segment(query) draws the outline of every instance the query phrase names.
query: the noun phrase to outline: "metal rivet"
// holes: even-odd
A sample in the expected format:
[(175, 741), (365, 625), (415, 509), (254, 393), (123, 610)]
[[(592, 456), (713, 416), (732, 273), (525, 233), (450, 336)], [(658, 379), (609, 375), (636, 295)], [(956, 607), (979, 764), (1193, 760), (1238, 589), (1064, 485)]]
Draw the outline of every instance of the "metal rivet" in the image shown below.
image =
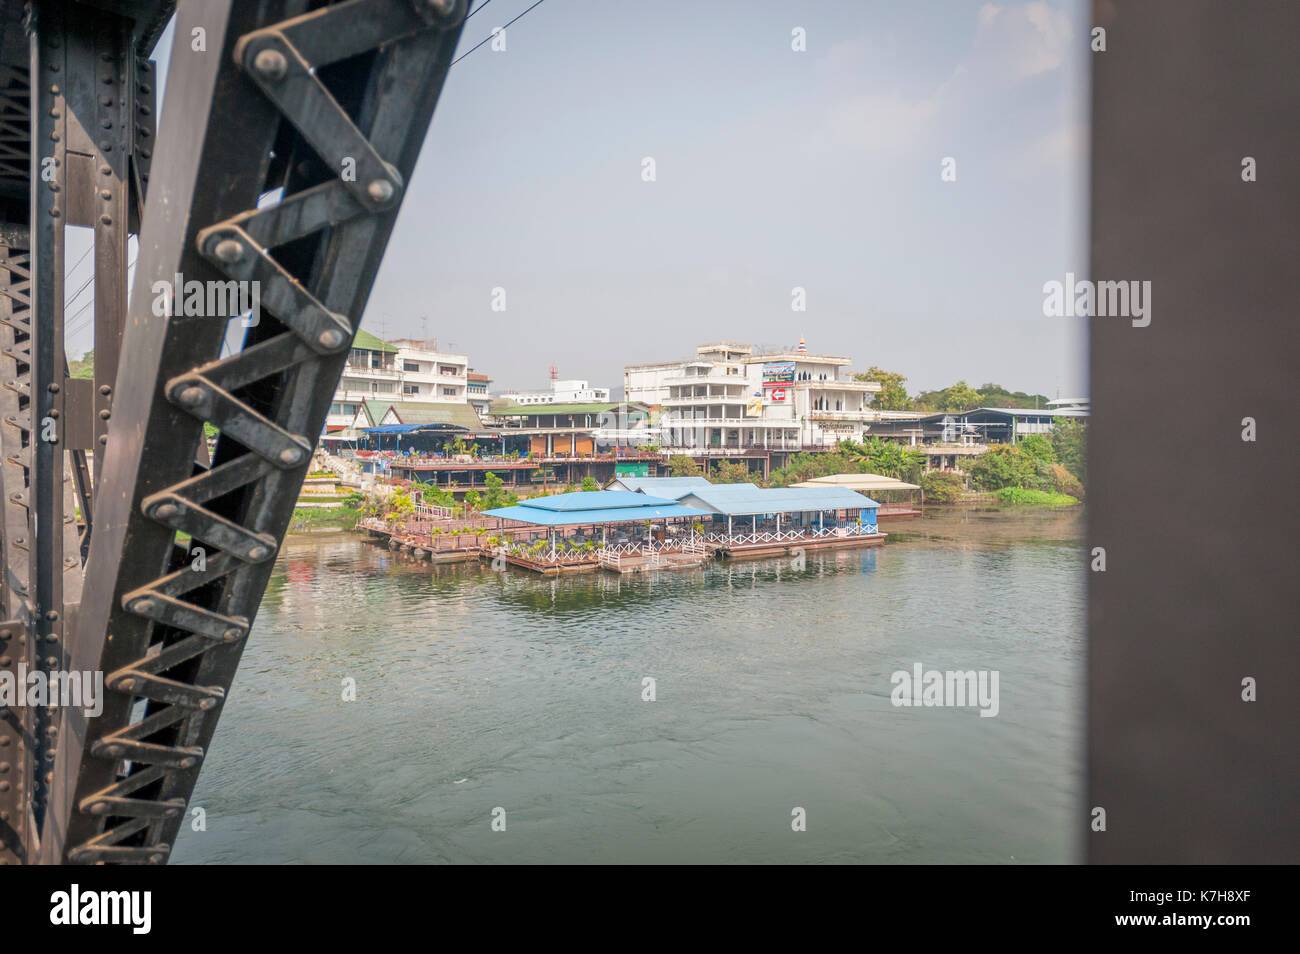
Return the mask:
[(254, 58), (253, 67), (263, 78), (272, 81), (282, 79), (287, 71), (288, 64), (284, 55), (275, 49), (262, 49)]
[(327, 329), (318, 336), (318, 342), (323, 346), (329, 348), (334, 348), (339, 346), (344, 340), (342, 333), (336, 329)]
[(131, 606), (132, 611), (138, 613), (146, 613), (154, 609), (155, 604), (153, 600), (144, 597), (133, 602)]
[(381, 179), (376, 179), (369, 183), (367, 187), (367, 193), (371, 200), (377, 203), (384, 203), (390, 201), (395, 193), (394, 185), (387, 180)]
[(249, 557), (254, 560), (261, 560), (266, 558), (269, 554), (269, 550), (266, 546), (258, 545), (251, 548), (248, 552)]
[(154, 516), (161, 519), (168, 519), (178, 515), (179, 509), (174, 503), (165, 503), (156, 507), (153, 512)]
[(242, 243), (234, 239), (224, 239), (216, 244), (213, 253), (217, 259), (228, 264), (236, 263), (243, 257), (244, 249)]
[(301, 460), (303, 454), (300, 448), (294, 447), (289, 447), (282, 450), (279, 455), (279, 460), (283, 463), (291, 465)]
[(179, 402), (187, 406), (193, 406), (199, 404), (202, 400), (204, 395), (203, 390), (199, 387), (191, 385), (185, 388), (179, 393)]

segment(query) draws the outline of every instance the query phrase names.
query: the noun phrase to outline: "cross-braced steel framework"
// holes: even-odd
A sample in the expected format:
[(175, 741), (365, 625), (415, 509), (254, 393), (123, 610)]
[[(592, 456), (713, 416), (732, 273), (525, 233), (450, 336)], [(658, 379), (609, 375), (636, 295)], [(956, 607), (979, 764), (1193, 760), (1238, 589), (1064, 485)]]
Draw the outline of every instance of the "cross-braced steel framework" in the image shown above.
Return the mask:
[[(103, 672), (107, 691), (101, 716), (52, 705), (0, 705), (0, 863), (165, 863), (178, 832), (437, 101), (466, 14), (467, 0), (190, 0), (179, 5), (161, 129), (150, 53), (173, 9), (160, 0), (9, 0), (0, 21), (0, 527), (3, 567), (0, 668), (13, 674)], [(94, 231), (94, 378), (70, 377), (64, 347), (67, 226)], [(191, 282), (222, 291), (223, 309), (191, 308), (186, 292)], [(128, 308), (129, 235), (138, 233), (139, 255)], [(260, 309), (249, 316), (239, 292), (256, 282)], [(205, 425), (219, 430), (214, 454), (208, 460)], [(248, 326), (232, 350), (230, 328)]]

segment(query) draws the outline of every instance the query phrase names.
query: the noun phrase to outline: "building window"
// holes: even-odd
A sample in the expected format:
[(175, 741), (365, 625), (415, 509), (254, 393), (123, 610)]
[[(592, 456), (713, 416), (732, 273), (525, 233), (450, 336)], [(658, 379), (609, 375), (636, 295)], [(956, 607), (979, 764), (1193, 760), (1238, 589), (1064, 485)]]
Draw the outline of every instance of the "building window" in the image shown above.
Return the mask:
[(419, 372), (421, 368), (419, 363), (415, 361), (403, 361), (403, 370), (410, 372)]
[(403, 384), (403, 393), (409, 395), (420, 394), (419, 386), (414, 384)]
[(456, 388), (450, 387), (442, 387), (442, 394), (445, 396), (456, 396), (458, 392)]

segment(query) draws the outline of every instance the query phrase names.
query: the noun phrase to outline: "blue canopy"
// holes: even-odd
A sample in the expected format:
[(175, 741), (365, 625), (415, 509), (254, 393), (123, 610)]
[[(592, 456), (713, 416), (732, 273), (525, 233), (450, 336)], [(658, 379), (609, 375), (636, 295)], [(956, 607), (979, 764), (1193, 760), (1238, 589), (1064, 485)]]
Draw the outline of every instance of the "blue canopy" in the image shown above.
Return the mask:
[(680, 505), (671, 500), (653, 497), (630, 491), (586, 491), (535, 498), (523, 501), (516, 505), (484, 511), (483, 515), (498, 517), (542, 526), (611, 523), (701, 516), (701, 510)]

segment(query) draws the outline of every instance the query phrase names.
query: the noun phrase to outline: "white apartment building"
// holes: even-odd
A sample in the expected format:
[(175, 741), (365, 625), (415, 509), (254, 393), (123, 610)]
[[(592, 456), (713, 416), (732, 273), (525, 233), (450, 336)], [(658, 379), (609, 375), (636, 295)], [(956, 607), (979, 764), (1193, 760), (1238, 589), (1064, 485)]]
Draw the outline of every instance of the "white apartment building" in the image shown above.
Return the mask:
[(527, 391), (514, 390), (503, 392), (499, 397), (515, 405), (532, 405), (590, 403), (608, 403), (610, 392), (608, 388), (592, 388), (586, 380), (570, 379), (572, 380), (551, 380), (549, 390)]
[(628, 366), (625, 370), (626, 399), (661, 405), (665, 411), (658, 424), (663, 432), (662, 447), (728, 451), (752, 448), (787, 449), (809, 446), (832, 446), (842, 438), (860, 439), (879, 414), (870, 407), (871, 394), (880, 391), (879, 383), (854, 381), (845, 371), (852, 362), (845, 356), (808, 354), (801, 338), (798, 350), (756, 354), (750, 346), (727, 341), (698, 346), (695, 359)]
[(481, 417), (488, 414), (492, 397), (490, 393), (491, 378), (487, 375), (470, 368), (467, 374), (467, 400)]
[(439, 352), (435, 343), (404, 338), (385, 342), (363, 330), (359, 330), (341, 377), (326, 422), (326, 430), (349, 426), (355, 418), (361, 402), (367, 400), (467, 403), (469, 396), (468, 360), (467, 355)]

